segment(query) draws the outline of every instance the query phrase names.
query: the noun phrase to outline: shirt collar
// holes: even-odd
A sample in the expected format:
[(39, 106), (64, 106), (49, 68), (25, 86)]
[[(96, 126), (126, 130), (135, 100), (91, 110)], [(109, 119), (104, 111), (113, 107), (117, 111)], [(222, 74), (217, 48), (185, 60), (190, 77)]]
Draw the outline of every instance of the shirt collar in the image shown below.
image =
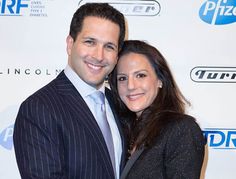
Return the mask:
[[(96, 91), (97, 89), (89, 85), (81, 79), (69, 65), (68, 64), (64, 70), (64, 72), (67, 77), (75, 87), (80, 94), (83, 98), (86, 97)], [(98, 90), (104, 93), (105, 95), (105, 83), (103, 83), (102, 87)]]

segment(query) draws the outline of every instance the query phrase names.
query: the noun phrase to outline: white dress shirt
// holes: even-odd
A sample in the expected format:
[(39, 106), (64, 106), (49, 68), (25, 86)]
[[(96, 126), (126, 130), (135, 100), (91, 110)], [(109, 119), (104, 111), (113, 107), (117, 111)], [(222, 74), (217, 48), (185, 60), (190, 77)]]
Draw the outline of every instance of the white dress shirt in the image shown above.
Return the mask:
[[(75, 87), (82, 97), (90, 109), (96, 121), (98, 120), (96, 117), (95, 109), (95, 105), (96, 105), (93, 100), (88, 96), (93, 93), (96, 89), (84, 82), (73, 70), (68, 64), (64, 70), (64, 72), (67, 77)], [(112, 136), (114, 145), (115, 158), (116, 168), (116, 178), (118, 179), (120, 178), (119, 173), (120, 175), (120, 164), (122, 152), (122, 146), (120, 134), (118, 128), (113, 114), (107, 99), (105, 99), (106, 113), (108, 122), (111, 129)], [(105, 94), (105, 82), (99, 90)]]

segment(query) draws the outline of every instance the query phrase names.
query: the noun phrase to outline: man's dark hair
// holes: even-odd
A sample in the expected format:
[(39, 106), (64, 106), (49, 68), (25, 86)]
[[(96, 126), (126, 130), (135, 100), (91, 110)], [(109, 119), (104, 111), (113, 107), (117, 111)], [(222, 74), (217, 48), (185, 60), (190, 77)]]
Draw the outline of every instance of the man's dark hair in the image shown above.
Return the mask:
[(118, 25), (120, 28), (119, 41), (118, 43), (119, 49), (122, 47), (125, 36), (125, 19), (123, 14), (113, 7), (107, 3), (86, 3), (77, 9), (73, 16), (70, 27), (70, 31), (69, 33), (70, 35), (73, 39), (75, 41), (78, 34), (82, 30), (84, 19), (89, 16), (92, 16), (101, 18), (109, 20), (114, 23)]

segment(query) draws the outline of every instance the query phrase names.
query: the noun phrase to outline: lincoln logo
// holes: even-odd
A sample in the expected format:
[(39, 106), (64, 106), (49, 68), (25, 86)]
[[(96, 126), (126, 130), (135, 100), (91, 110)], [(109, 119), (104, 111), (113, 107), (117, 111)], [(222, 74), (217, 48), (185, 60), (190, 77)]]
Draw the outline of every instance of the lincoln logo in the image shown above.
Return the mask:
[[(137, 1), (131, 0), (128, 0), (124, 1), (101, 1), (104, 2), (108, 3), (112, 6), (121, 12), (126, 16), (155, 16), (159, 14), (161, 8), (159, 2), (152, 0), (143, 1), (141, 0)], [(88, 2), (99, 2), (96, 0), (83, 0), (79, 2), (79, 6), (80, 6)]]
[(190, 76), (192, 80), (192, 81), (200, 83), (236, 83), (236, 67), (202, 67), (198, 66), (200, 67), (196, 67), (191, 70)]

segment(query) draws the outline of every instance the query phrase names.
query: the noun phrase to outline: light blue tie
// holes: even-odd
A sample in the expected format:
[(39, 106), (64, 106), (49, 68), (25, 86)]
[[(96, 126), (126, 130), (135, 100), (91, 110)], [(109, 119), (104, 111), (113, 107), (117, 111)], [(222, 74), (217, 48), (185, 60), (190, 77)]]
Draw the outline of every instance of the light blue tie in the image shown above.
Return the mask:
[(97, 121), (99, 126), (101, 130), (107, 146), (112, 163), (113, 167), (114, 173), (116, 176), (115, 164), (114, 146), (113, 142), (111, 130), (109, 124), (107, 120), (106, 114), (105, 103), (105, 95), (100, 91), (96, 91), (90, 95), (92, 99), (93, 99), (96, 104), (96, 109), (95, 107), (96, 112), (96, 116), (98, 120)]

